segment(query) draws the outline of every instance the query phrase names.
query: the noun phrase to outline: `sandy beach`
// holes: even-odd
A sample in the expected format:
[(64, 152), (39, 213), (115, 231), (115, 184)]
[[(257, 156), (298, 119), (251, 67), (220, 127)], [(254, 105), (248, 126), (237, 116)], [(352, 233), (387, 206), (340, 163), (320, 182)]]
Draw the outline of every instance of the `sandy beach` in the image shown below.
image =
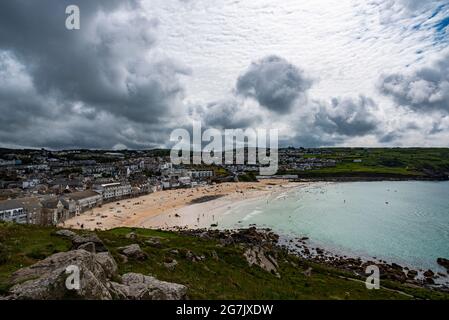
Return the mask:
[(75, 229), (87, 229), (92, 230), (97, 229), (106, 230), (118, 227), (134, 227), (163, 229), (186, 228), (195, 228), (210, 227), (218, 216), (226, 211), (232, 205), (242, 201), (246, 201), (279, 192), (283, 192), (286, 188), (295, 187), (299, 183), (291, 183), (285, 180), (264, 180), (260, 182), (236, 183), (227, 183), (203, 186), (195, 188), (162, 191), (136, 198), (122, 200), (110, 203), (83, 213), (60, 224), (61, 227), (67, 227)]

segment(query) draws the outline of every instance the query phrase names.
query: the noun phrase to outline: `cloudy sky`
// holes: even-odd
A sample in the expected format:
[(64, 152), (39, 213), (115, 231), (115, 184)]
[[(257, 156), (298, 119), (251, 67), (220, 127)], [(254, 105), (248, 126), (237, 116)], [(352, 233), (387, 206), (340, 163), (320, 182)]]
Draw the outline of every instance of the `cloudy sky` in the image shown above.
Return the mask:
[[(170, 132), (177, 127), (189, 128), (193, 120), (201, 121), (203, 128), (278, 128), (282, 146), (449, 146), (449, 1), (415, 0), (259, 0), (255, 1), (227, 0), (0, 0), (0, 147), (135, 149), (169, 146)], [(81, 9), (81, 30), (67, 30), (65, 8), (73, 3)]]

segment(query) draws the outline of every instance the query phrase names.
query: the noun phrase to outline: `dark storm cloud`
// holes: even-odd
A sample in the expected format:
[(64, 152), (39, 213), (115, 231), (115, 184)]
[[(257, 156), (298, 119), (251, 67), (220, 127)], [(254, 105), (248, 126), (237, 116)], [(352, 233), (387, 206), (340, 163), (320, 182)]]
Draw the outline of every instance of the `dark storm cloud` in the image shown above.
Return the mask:
[(319, 111), (315, 116), (314, 125), (329, 134), (335, 134), (353, 137), (356, 136), (363, 136), (375, 132), (379, 123), (373, 112), (377, 107), (373, 100), (364, 96), (361, 96), (356, 100), (349, 98), (340, 99), (334, 98), (330, 105), (321, 105)]
[[(237, 91), (227, 99), (221, 100), (196, 109), (196, 113), (207, 127), (228, 128), (245, 128), (259, 126), (266, 126), (271, 127), (273, 123), (284, 123), (290, 127), (289, 138), (281, 138), (281, 145), (292, 145), (309, 147), (330, 146), (343, 143), (350, 138), (372, 135), (378, 136), (382, 134), (378, 129), (380, 122), (375, 113), (378, 107), (372, 99), (361, 95), (357, 99), (347, 98), (333, 98), (330, 103), (320, 101), (303, 99), (301, 104), (297, 102), (298, 98), (305, 98), (306, 91), (311, 87), (312, 82), (304, 77), (300, 68), (288, 63), (285, 59), (274, 56), (269, 56), (252, 64), (237, 81)], [(259, 104), (251, 110), (244, 100), (249, 97), (256, 100)], [(293, 108), (293, 105), (301, 105), (301, 109)]]
[[(166, 144), (172, 128), (185, 126), (190, 116), (183, 102), (184, 89), (179, 78), (190, 71), (158, 52), (158, 21), (141, 15), (136, 1), (102, 0), (98, 1), (52, 0), (29, 1), (23, 0), (1, 0), (0, 8), (0, 145), (59, 148), (113, 148), (118, 145), (130, 148), (149, 148)], [(237, 80), (235, 91), (227, 97), (197, 108), (195, 114), (202, 120), (204, 127), (229, 128), (268, 127), (275, 122), (292, 125), (291, 141), (293, 145), (319, 146), (343, 143), (346, 139), (374, 133), (378, 123), (372, 112), (375, 107), (374, 101), (364, 97), (357, 99), (334, 99), (332, 104), (307, 102), (307, 93), (313, 83), (300, 68), (277, 56), (269, 56), (251, 64)], [(81, 11), (81, 31), (70, 31), (65, 28), (65, 7), (70, 4), (78, 4)], [(301, 121), (293, 122), (299, 111), (306, 115)]]
[(240, 100), (233, 97), (208, 104), (204, 110), (200, 111), (200, 115), (203, 122), (207, 127), (228, 129), (245, 128), (254, 126), (261, 122), (260, 116), (252, 113), (246, 112), (245, 107)]
[(405, 107), (417, 112), (428, 112), (437, 111), (449, 113), (449, 54), (445, 54), (440, 60), (429, 66), (421, 68), (412, 73), (405, 74), (397, 73), (382, 76), (380, 82), (379, 86), (381, 93), (394, 99), (397, 104)]
[(272, 55), (252, 63), (250, 67), (238, 79), (236, 89), (237, 93), (242, 96), (254, 98), (260, 105), (276, 113), (283, 114), (290, 112), (295, 101), (300, 98), (305, 96), (306, 92), (312, 85), (312, 81), (305, 76), (303, 71), (282, 58)]
[[(137, 1), (102, 0), (98, 1), (80, 0), (61, 1), (47, 0), (36, 1), (14, 0), (2, 0), (0, 4), (0, 110), (2, 114), (0, 133), (2, 143), (36, 146), (63, 147), (69, 146), (90, 147), (110, 147), (114, 142), (137, 146), (147, 146), (146, 140), (158, 140), (161, 121), (167, 125), (179, 110), (184, 87), (179, 83), (179, 75), (189, 72), (172, 60), (159, 56), (153, 52), (157, 42), (157, 21), (140, 16)], [(71, 32), (65, 28), (65, 7), (72, 4), (79, 5), (81, 13), (81, 30)], [(121, 134), (122, 128), (141, 128), (140, 134)], [(49, 130), (55, 123), (65, 123), (65, 128)], [(113, 15), (120, 10), (124, 15)], [(147, 137), (139, 137), (145, 133)]]

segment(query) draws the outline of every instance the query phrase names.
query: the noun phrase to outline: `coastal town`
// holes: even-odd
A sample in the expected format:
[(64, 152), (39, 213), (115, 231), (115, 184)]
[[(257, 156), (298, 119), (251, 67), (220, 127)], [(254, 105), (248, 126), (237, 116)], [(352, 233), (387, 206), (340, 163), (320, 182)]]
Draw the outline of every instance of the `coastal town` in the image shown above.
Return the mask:
[(445, 160), (436, 162), (431, 159), (446, 159), (447, 149), (388, 149), (348, 148), (344, 149), (332, 148), (310, 149), (289, 147), (278, 150), (279, 168), (276, 176), (259, 176), (259, 165), (246, 164), (198, 165), (172, 165), (169, 150), (158, 149), (133, 151), (129, 150), (112, 151), (78, 150), (51, 151), (44, 149), (27, 150), (13, 149), (0, 149), (0, 220), (41, 225), (55, 225), (109, 203), (135, 198), (166, 190), (196, 188), (238, 182), (253, 182), (270, 178), (298, 181), (306, 179), (353, 179), (447, 180), (449, 176), (449, 167)]
[[(230, 165), (202, 167), (184, 166), (173, 166), (167, 151), (162, 150), (142, 151), (120, 151), (114, 152), (77, 150), (65, 151), (33, 150), (15, 150), (1, 149), (0, 154), (0, 220), (41, 225), (57, 225), (69, 219), (111, 202), (138, 197), (170, 189), (193, 188), (225, 182), (247, 181), (249, 175), (253, 181), (258, 171), (258, 165)], [(280, 152), (281, 168), (308, 170), (314, 168), (335, 166), (335, 160), (318, 159), (313, 157), (302, 157), (308, 151), (297, 149), (286, 149)], [(287, 178), (298, 178), (295, 174)]]

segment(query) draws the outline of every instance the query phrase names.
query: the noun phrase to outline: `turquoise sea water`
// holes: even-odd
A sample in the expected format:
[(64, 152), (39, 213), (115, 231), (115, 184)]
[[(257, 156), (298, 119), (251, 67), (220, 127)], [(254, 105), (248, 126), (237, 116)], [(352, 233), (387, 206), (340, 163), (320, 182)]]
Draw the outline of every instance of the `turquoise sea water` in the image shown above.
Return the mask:
[(249, 201), (231, 208), (218, 224), (222, 228), (247, 227), (255, 223), (258, 227), (268, 227), (285, 236), (308, 236), (313, 243), (326, 249), (343, 254), (370, 258), (374, 257), (416, 268), (430, 268), (441, 271), (436, 262), (437, 257), (449, 258), (449, 182), (424, 182), (409, 181), (405, 182), (364, 182), (320, 184), (286, 190), (282, 195), (274, 194), (266, 198)]

